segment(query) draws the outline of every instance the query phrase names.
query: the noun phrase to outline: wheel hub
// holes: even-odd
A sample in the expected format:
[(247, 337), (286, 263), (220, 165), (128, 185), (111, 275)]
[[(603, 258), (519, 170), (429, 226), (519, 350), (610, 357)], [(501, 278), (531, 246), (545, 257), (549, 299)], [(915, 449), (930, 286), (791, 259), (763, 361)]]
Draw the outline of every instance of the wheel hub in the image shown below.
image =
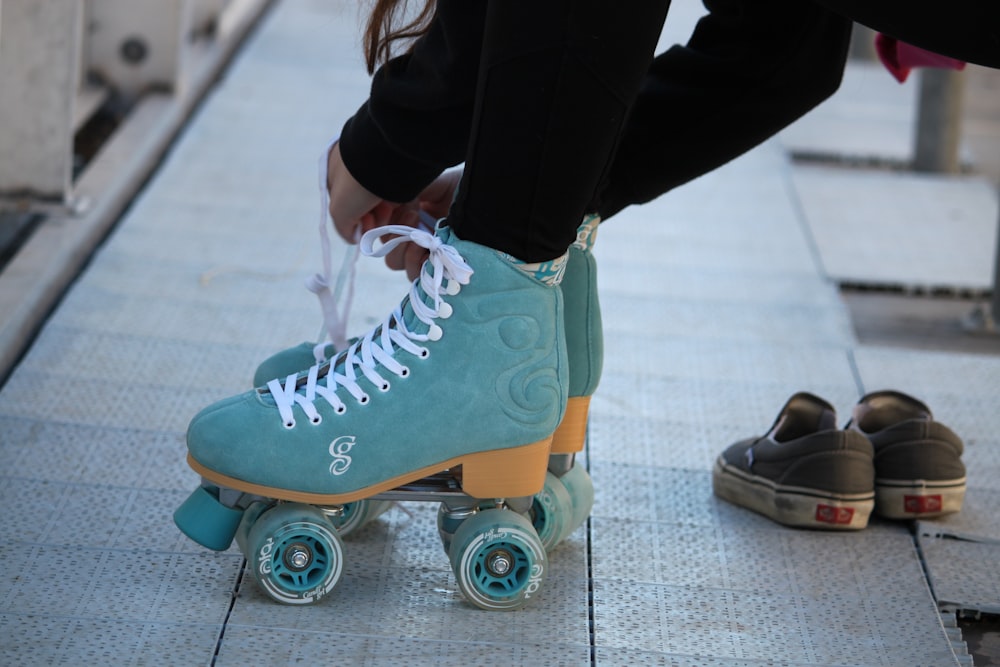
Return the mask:
[(514, 559), (511, 553), (505, 550), (499, 549), (490, 554), (486, 560), (487, 567), (492, 575), (502, 577), (508, 574), (512, 568)]
[(289, 569), (296, 572), (305, 570), (312, 561), (312, 553), (308, 546), (302, 543), (297, 542), (288, 546), (285, 552), (283, 560)]

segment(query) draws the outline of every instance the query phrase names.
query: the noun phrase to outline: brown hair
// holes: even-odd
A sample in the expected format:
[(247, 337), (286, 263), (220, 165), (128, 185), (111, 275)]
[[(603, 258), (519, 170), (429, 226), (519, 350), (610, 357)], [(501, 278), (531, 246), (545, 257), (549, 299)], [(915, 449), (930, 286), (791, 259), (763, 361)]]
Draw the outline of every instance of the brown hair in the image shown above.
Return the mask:
[(425, 0), (424, 6), (412, 21), (398, 28), (393, 27), (400, 12), (406, 14), (407, 0), (376, 0), (368, 19), (364, 35), (364, 52), (368, 73), (372, 74), (378, 66), (388, 61), (391, 57), (393, 43), (399, 40), (414, 40), (426, 33), (435, 15), (436, 5), (435, 0)]

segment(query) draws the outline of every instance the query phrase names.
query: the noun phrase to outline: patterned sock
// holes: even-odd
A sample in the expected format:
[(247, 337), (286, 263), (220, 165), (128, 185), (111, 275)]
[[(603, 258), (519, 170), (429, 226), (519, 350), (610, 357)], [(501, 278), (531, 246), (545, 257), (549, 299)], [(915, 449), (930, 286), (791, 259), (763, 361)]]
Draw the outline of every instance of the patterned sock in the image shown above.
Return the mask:
[(522, 271), (528, 274), (540, 282), (549, 286), (558, 286), (562, 281), (568, 259), (568, 254), (565, 254), (555, 259), (543, 262), (533, 263), (525, 263), (505, 253), (501, 253), (504, 257)]
[(597, 232), (601, 219), (598, 214), (586, 214), (583, 220), (577, 231), (577, 237), (573, 245), (584, 251), (591, 251), (596, 241)]

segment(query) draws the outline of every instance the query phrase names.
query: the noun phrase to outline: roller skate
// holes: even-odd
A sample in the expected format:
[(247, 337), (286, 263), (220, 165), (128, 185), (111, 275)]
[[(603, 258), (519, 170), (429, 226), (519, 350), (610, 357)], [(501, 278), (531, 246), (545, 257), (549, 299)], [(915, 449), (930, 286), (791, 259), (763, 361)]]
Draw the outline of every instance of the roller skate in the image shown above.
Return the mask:
[[(461, 590), (468, 601), (484, 609), (518, 609), (536, 596), (547, 569), (547, 553), (537, 532), (526, 516), (545, 485), (553, 435), (566, 410), (567, 365), (561, 290), (516, 267), (515, 262), (486, 247), (460, 240), (447, 226), (433, 234), (407, 227), (384, 227), (363, 236), (360, 245), (363, 253), (379, 257), (406, 240), (428, 247), (430, 255), (406, 299), (382, 324), (344, 349), (331, 360), (208, 407), (193, 419), (188, 430), (188, 461), (204, 482), (175, 513), (175, 522), (191, 539), (211, 549), (227, 549), (235, 537), (261, 589), (274, 600), (292, 604), (314, 603), (332, 592), (342, 573), (344, 549), (336, 524), (348, 505), (362, 501), (422, 500), (442, 503), (449, 526), (449, 559)], [(384, 234), (400, 235), (377, 249), (372, 246)]]
[[(575, 456), (584, 449), (590, 400), (599, 383), (603, 360), (602, 323), (597, 289), (596, 262), (592, 252), (600, 220), (597, 215), (587, 215), (579, 228), (576, 241), (569, 248), (565, 274), (560, 285), (565, 307), (565, 326), (569, 369), (568, 402), (565, 416), (554, 434), (545, 487), (534, 498), (529, 516), (547, 551), (551, 551), (585, 522), (592, 510), (594, 494), (592, 481), (585, 467)], [(284, 377), (316, 363), (323, 363), (337, 353), (338, 340), (345, 340), (344, 325), (351, 292), (353, 254), (348, 254), (335, 288), (325, 295), (319, 287), (330, 282), (317, 276), (309, 285), (310, 290), (320, 295), (324, 317), (323, 332), (326, 337), (321, 343), (305, 342), (274, 354), (259, 365), (254, 376), (254, 386), (263, 386), (273, 377)], [(332, 519), (343, 538), (385, 512), (390, 505), (386, 501), (365, 500), (345, 506), (343, 514)], [(456, 517), (444, 504), (439, 512), (438, 527), (446, 552), (457, 526), (463, 517)], [(425, 227), (434, 222), (425, 216), (421, 222)], [(324, 255), (329, 256), (328, 246), (324, 241)]]
[(564, 313), (569, 372), (568, 398), (565, 416), (554, 434), (545, 487), (535, 498), (532, 511), (533, 522), (547, 548), (551, 550), (575, 531), (587, 520), (592, 509), (594, 498), (593, 484), (588, 472), (577, 456), (585, 447), (590, 400), (599, 383), (603, 364), (603, 337), (601, 313), (598, 299), (596, 262), (592, 252), (600, 220), (597, 215), (587, 215), (579, 228), (576, 241), (569, 247), (566, 271), (561, 284), (564, 303)]

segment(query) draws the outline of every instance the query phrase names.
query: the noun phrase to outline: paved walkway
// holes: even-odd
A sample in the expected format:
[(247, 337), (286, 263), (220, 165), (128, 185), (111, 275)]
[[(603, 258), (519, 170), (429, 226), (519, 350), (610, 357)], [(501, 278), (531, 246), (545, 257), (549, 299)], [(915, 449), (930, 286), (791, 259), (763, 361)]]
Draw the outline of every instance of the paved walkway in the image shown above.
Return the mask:
[[(354, 4), (296, 0), (278, 4), (189, 125), (168, 158), (64, 300), (0, 392), (0, 496), (3, 500), (0, 593), (0, 664), (266, 665), (299, 663), (361, 665), (695, 665), (715, 667), (798, 665), (913, 666), (970, 664), (948, 609), (999, 609), (1000, 529), (992, 511), (1000, 495), (1000, 357), (861, 346), (826, 267), (801, 173), (778, 140), (648, 206), (626, 211), (602, 228), (597, 248), (608, 345), (604, 381), (593, 402), (587, 461), (598, 493), (592, 518), (551, 557), (551, 574), (536, 605), (512, 614), (488, 614), (464, 603), (437, 540), (434, 506), (399, 506), (348, 540), (345, 575), (333, 596), (310, 608), (274, 605), (249, 581), (239, 552), (209, 553), (178, 534), (170, 515), (198, 481), (184, 463), (184, 430), (197, 409), (247, 387), (255, 364), (276, 349), (314, 337), (319, 323), (313, 299), (300, 285), (317, 266), (315, 154), (366, 94)], [(966, 440), (970, 490), (965, 513), (951, 520), (917, 526), (879, 521), (855, 535), (789, 530), (711, 496), (712, 459), (731, 441), (765, 431), (788, 395), (803, 389), (825, 396), (846, 415), (861, 393), (887, 386), (924, 398)], [(406, 286), (376, 260), (364, 260), (352, 331), (367, 329), (398, 301)], [(954, 262), (985, 241), (970, 236)]]

